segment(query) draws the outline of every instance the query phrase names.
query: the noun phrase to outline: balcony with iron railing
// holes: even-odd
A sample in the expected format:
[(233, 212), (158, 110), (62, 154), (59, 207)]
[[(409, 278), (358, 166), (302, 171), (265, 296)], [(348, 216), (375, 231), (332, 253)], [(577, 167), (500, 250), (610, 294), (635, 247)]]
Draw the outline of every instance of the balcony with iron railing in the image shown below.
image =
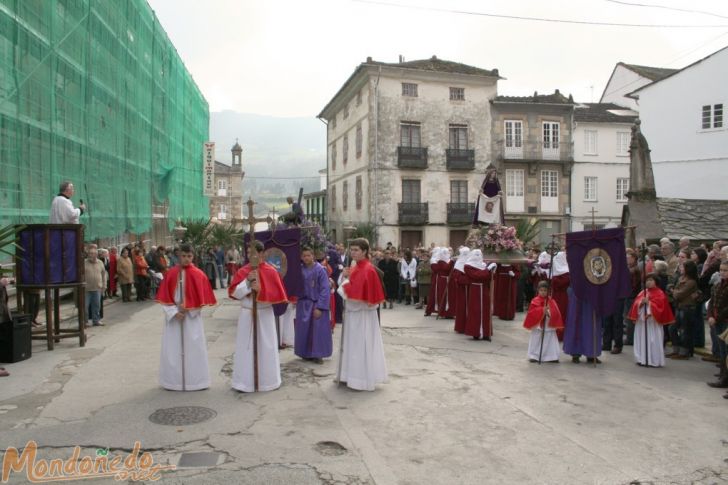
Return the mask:
[(473, 219), (473, 214), (475, 210), (475, 204), (467, 202), (463, 203), (458, 202), (454, 203), (447, 203), (447, 223), (452, 224), (471, 224)]
[(399, 146), (397, 150), (398, 160), (398, 167), (403, 168), (426, 169), (428, 164), (428, 153), (426, 147), (413, 147)]
[(503, 139), (498, 142), (497, 154), (497, 158), (506, 161), (510, 160), (515, 161), (522, 160), (526, 161), (533, 160), (548, 160), (565, 162), (569, 162), (573, 161), (573, 143), (564, 141), (560, 142), (556, 148), (544, 147), (543, 139), (523, 139), (519, 147), (515, 141), (508, 147)]
[(475, 166), (475, 162), (474, 149), (451, 149), (446, 149), (446, 165), (448, 170), (473, 170)]
[(428, 203), (407, 203), (403, 202), (398, 204), (398, 220), (400, 225), (423, 225), (428, 223), (428, 217), (429, 213), (428, 208)]

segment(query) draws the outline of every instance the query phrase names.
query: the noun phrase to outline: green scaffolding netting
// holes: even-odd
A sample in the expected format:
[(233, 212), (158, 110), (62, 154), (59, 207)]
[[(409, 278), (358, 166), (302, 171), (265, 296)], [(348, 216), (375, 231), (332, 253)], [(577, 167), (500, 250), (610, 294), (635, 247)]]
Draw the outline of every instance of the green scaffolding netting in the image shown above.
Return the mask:
[(169, 225), (178, 218), (208, 218), (208, 200), (203, 196), (202, 151), (209, 130), (209, 107), (148, 4), (143, 0), (0, 0), (0, 224), (47, 222), (50, 203), (62, 180), (73, 181), (76, 191), (75, 200), (84, 199), (90, 212), (82, 217), (88, 239), (111, 237), (127, 232), (139, 234), (150, 230), (153, 215), (166, 207)]

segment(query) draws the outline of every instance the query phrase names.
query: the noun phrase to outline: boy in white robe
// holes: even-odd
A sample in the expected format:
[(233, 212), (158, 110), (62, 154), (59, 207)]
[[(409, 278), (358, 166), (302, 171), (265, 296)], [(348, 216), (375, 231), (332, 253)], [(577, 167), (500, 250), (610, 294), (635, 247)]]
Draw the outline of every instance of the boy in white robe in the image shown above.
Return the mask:
[[(279, 303), (287, 303), (287, 296), (281, 279), (276, 269), (262, 260), (255, 271), (249, 262), (237, 272), (227, 291), (230, 297), (241, 302), (241, 311), (239, 316), (231, 387), (243, 392), (269, 391), (279, 388), (281, 384), (278, 337), (276, 330), (273, 305)], [(257, 329), (257, 383), (256, 379), (255, 350), (253, 336), (253, 297), (254, 293), (256, 297)], [(263, 245), (256, 240), (256, 251), (262, 255)]]
[(159, 378), (160, 385), (169, 390), (193, 391), (209, 388), (210, 382), (206, 341), (201, 313), (202, 307), (217, 303), (206, 275), (192, 263), (194, 256), (190, 245), (184, 243), (180, 248), (178, 265), (170, 269), (158, 290), (156, 299), (161, 304), (165, 314), (165, 323), (162, 338)]

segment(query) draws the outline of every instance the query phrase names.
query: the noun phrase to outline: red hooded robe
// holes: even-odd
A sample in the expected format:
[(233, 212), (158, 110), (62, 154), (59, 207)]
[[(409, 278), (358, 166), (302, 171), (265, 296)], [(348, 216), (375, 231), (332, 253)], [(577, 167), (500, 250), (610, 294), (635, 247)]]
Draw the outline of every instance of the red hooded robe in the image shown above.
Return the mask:
[(666, 295), (659, 287), (655, 287), (644, 290), (638, 294), (633, 303), (628, 316), (629, 320), (636, 321), (640, 312), (644, 311), (641, 306), (643, 302), (645, 291), (647, 291), (648, 299), (650, 306), (650, 310), (655, 322), (661, 325), (668, 325), (675, 322), (675, 318), (673, 312)]
[[(192, 264), (184, 268), (184, 296), (182, 304), (183, 308), (190, 310), (200, 308), (204, 306), (211, 306), (216, 304), (217, 302), (208, 279), (204, 272)], [(174, 297), (179, 279), (179, 274), (181, 266), (177, 265), (167, 271), (158, 289), (156, 299), (160, 304), (167, 305), (175, 305)]]
[[(256, 301), (262, 303), (276, 304), (289, 302), (286, 291), (279, 274), (275, 268), (266, 262), (260, 262), (258, 269), (258, 277), (260, 285), (260, 291), (258, 291)], [(237, 286), (245, 280), (252, 270), (252, 266), (248, 263), (237, 271), (228, 289), (228, 293), (229, 297), (234, 299), (233, 294)]]
[(564, 323), (558, 306), (554, 299), (550, 297), (543, 297), (539, 295), (533, 298), (530, 304), (523, 326), (527, 329), (532, 329), (541, 325), (544, 317), (546, 301), (548, 301), (548, 306), (550, 314), (550, 317), (548, 326), (555, 329), (564, 328)]

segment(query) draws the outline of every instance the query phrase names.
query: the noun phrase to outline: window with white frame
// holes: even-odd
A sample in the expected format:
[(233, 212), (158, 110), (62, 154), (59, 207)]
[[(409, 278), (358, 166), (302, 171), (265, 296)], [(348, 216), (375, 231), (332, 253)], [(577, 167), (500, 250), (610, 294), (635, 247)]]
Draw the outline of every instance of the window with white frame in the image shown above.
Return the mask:
[(559, 122), (543, 122), (543, 145), (544, 149), (559, 149), (559, 132), (560, 126)]
[(558, 212), (558, 198), (559, 194), (558, 187), (558, 171), (554, 170), (541, 170), (541, 212)]
[(227, 196), (227, 180), (225, 179), (221, 179), (219, 180), (218, 181), (218, 185), (217, 196), (222, 197), (223, 197)]
[(450, 100), (463, 100), (465, 99), (464, 94), (464, 88), (456, 87), (451, 87), (449, 88), (450, 94)]
[(598, 134), (597, 130), (585, 130), (584, 133), (585, 136), (584, 141), (584, 154), (589, 155), (597, 155), (597, 146)]
[(415, 83), (402, 83), (402, 95), (404, 96), (413, 97), (417, 97), (418, 95), (418, 85)]
[(629, 178), (617, 178), (616, 183), (616, 200), (620, 202), (627, 202), (627, 193), (629, 192), (630, 180)]
[(617, 156), (629, 156), (629, 152), (631, 140), (631, 136), (630, 132), (617, 132)]
[(522, 138), (523, 128), (523, 124), (521, 120), (504, 120), (504, 136), (505, 140), (504, 157), (508, 159), (514, 158), (519, 159), (523, 158), (523, 142)]
[(584, 179), (584, 200), (593, 202), (597, 201), (597, 184), (598, 180), (597, 177), (590, 176), (586, 176)]
[(219, 205), (218, 220), (223, 220), (227, 219), (227, 209), (226, 205), (222, 204)]
[(524, 212), (525, 208), (524, 188), (524, 179), (525, 173), (523, 169), (506, 169), (506, 207), (509, 212)]
[(702, 108), (702, 129), (706, 129), (723, 128), (723, 104), (703, 105)]
[(505, 146), (509, 148), (513, 147), (518, 148), (522, 147), (522, 133), (523, 129), (521, 120), (505, 120)]
[(558, 172), (554, 170), (543, 170), (541, 173), (541, 193), (542, 197), (558, 197)]

